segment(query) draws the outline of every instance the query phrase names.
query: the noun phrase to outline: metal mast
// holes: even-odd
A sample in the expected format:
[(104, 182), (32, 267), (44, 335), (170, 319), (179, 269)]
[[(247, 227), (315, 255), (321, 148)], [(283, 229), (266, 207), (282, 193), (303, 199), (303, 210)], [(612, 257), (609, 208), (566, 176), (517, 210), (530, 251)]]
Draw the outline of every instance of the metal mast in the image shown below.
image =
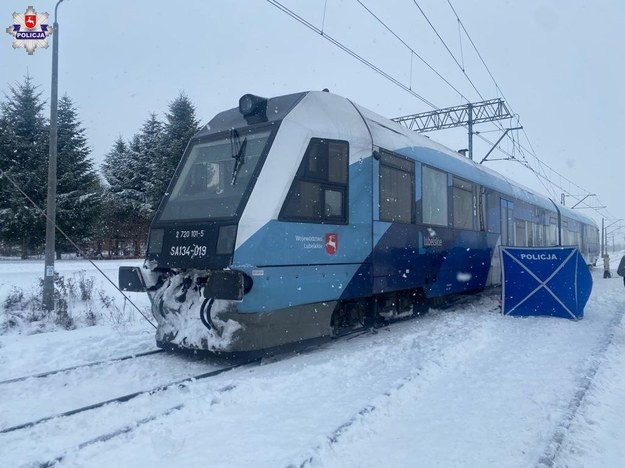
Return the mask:
[(400, 123), (410, 129), (419, 132), (426, 132), (464, 126), (468, 126), (469, 158), (473, 160), (473, 143), (474, 125), (482, 123), (511, 118), (512, 116), (504, 101), (499, 98), (467, 104), (394, 118), (393, 120)]

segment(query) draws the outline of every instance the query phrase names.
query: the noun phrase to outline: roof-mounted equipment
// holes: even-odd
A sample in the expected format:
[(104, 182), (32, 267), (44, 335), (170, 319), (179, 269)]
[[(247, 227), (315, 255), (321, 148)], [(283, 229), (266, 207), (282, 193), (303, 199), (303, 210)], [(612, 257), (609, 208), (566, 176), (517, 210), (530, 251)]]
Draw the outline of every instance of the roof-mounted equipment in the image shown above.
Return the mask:
[(239, 111), (244, 117), (248, 124), (252, 124), (267, 121), (267, 117), (266, 113), (267, 107), (267, 99), (262, 97), (257, 96), (250, 94), (244, 94), (239, 101)]

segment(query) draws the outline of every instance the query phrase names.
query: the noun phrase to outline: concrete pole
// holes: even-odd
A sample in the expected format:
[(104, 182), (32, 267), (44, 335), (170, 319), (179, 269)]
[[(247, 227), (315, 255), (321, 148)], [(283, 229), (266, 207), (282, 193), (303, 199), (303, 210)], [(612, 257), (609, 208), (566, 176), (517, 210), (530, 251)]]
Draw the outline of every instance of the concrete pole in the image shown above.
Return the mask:
[(50, 127), (48, 173), (47, 202), (46, 236), (45, 243), (45, 262), (42, 304), (45, 310), (54, 311), (54, 277), (55, 243), (56, 200), (57, 178), (57, 158), (58, 142), (57, 138), (58, 128), (58, 52), (59, 30), (57, 19), (57, 11), (59, 4), (64, 0), (59, 0), (55, 7), (53, 26), (54, 30), (52, 39), (53, 43), (51, 90)]

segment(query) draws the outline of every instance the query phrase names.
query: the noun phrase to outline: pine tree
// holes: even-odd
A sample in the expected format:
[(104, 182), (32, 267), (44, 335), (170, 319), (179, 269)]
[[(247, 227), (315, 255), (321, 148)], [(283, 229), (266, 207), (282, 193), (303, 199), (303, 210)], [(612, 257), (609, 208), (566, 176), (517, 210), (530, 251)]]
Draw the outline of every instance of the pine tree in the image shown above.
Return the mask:
[(112, 150), (106, 155), (103, 170), (108, 186), (108, 191), (118, 204), (138, 216), (149, 217), (151, 212), (146, 193), (148, 182), (151, 176), (151, 168), (142, 151), (141, 135), (135, 134), (129, 143), (124, 142), (121, 137), (116, 141)]
[[(2, 144), (0, 146), (0, 166), (38, 206), (44, 208), (47, 192), (48, 125), (43, 113), (44, 102), (31, 79), (28, 75), (23, 83), (11, 88), (6, 101), (0, 104)], [(27, 258), (30, 249), (42, 246), (45, 232), (45, 219), (8, 181), (4, 180), (0, 182), (0, 239), (9, 244), (20, 244), (22, 258)]]
[(163, 162), (155, 186), (155, 192), (163, 196), (188, 143), (192, 136), (199, 131), (200, 126), (195, 114), (195, 108), (189, 99), (184, 93), (180, 93), (177, 98), (170, 102), (166, 116), (164, 143), (165, 152)]
[[(133, 209), (132, 203), (126, 197), (126, 192), (130, 184), (131, 175), (130, 167), (129, 146), (120, 135), (115, 142), (110, 152), (106, 154), (102, 169), (106, 184), (104, 192), (102, 215), (98, 222), (98, 230), (103, 239), (120, 241), (128, 237), (128, 232), (132, 224), (136, 222), (136, 214)], [(110, 254), (113, 248), (118, 255), (117, 244), (114, 248), (109, 244), (108, 249)]]
[(144, 123), (141, 133), (134, 135), (128, 145), (120, 138), (116, 141), (111, 151), (106, 155), (103, 170), (108, 186), (106, 190), (106, 210), (112, 218), (106, 229), (114, 234), (114, 238), (124, 241), (132, 241), (135, 255), (139, 255), (141, 245), (145, 242), (148, 227), (155, 211), (150, 198), (154, 170), (161, 158), (160, 140), (162, 136), (162, 125), (156, 118), (155, 114), (151, 114), (150, 118)]
[[(61, 228), (75, 243), (84, 244), (92, 239), (94, 224), (101, 206), (101, 189), (100, 182), (95, 171), (93, 162), (90, 158), (90, 152), (85, 134), (85, 129), (81, 126), (75, 106), (68, 96), (64, 96), (59, 100), (58, 115), (58, 157), (57, 216), (56, 221)], [(61, 235), (56, 235), (56, 242), (57, 254), (74, 250), (70, 243)]]
[(133, 241), (135, 254), (139, 253), (139, 245), (145, 242), (148, 226), (154, 216), (179, 161), (189, 140), (200, 128), (195, 116), (195, 108), (182, 92), (176, 99), (169, 104), (169, 111), (166, 115), (167, 122), (163, 124), (153, 112), (145, 122), (139, 133), (135, 134), (128, 143), (119, 137), (106, 157), (102, 169), (106, 181), (104, 214), (105, 225), (100, 224), (99, 230), (110, 234), (111, 238)]
[(163, 167), (166, 163), (166, 158), (164, 142), (164, 128), (163, 123), (158, 120), (156, 114), (152, 113), (149, 118), (145, 122), (137, 139), (134, 146), (130, 148), (135, 152), (136, 156), (131, 159), (136, 165), (136, 170), (133, 185), (136, 185), (143, 194), (146, 205), (143, 209), (144, 213), (150, 220), (155, 213), (163, 193), (160, 189), (162, 182)]
[(120, 193), (129, 183), (130, 176), (128, 164), (129, 158), (129, 152), (127, 143), (119, 136), (110, 152), (105, 155), (105, 159), (102, 165), (102, 169), (105, 179), (108, 184), (108, 191), (115, 194)]

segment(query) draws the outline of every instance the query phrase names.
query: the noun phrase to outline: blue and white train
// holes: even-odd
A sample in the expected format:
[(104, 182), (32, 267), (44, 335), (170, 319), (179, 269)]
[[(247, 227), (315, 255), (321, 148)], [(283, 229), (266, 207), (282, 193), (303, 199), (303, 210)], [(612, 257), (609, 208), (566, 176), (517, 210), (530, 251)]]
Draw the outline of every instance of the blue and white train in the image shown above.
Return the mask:
[(416, 300), (479, 290), (500, 282), (498, 245), (538, 246), (577, 245), (591, 264), (598, 258), (599, 240), (597, 225), (588, 217), (557, 204), (427, 138), (331, 92), (312, 91), (267, 99), (247, 94), (240, 99), (239, 107), (220, 113), (190, 141), (150, 229), (147, 258), (143, 269), (122, 268), (119, 275), (122, 289), (148, 291), (157, 323), (157, 343), (159, 347), (232, 352), (265, 350), (304, 340), (336, 335), (362, 321), (409, 315)]

